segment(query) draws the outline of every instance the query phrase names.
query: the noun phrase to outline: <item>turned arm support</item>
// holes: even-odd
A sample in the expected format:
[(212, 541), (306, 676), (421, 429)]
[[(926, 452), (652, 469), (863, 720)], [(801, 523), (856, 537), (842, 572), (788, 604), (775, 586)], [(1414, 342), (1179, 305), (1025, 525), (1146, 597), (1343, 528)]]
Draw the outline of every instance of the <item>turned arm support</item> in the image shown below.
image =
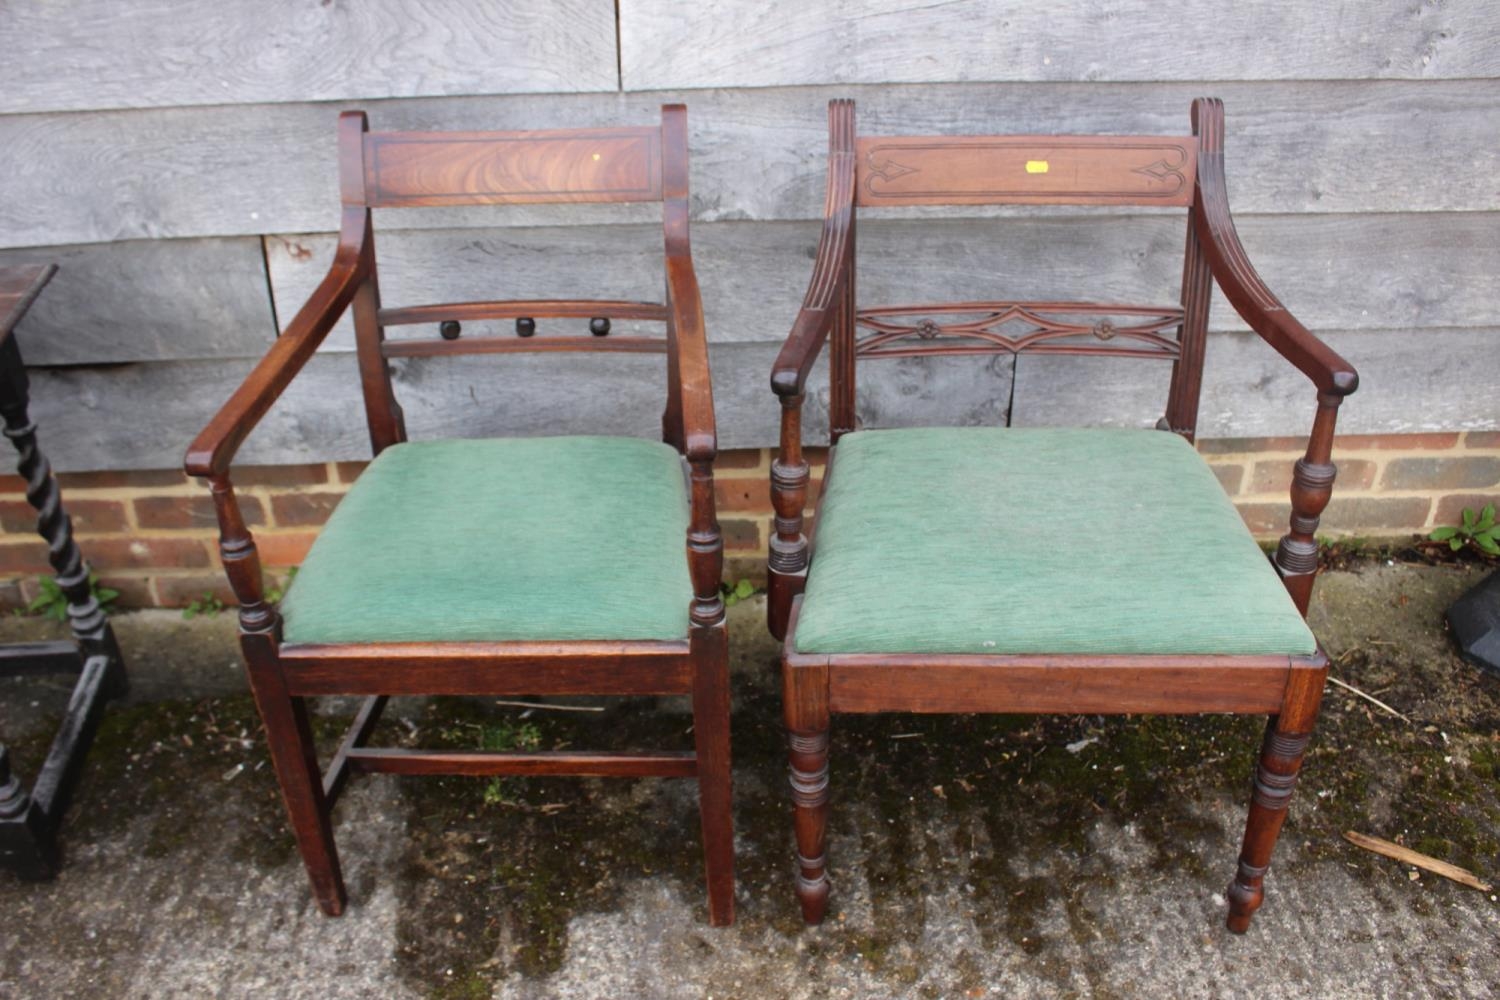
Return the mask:
[(369, 216), (365, 209), (345, 206), (340, 242), (330, 271), (288, 327), (237, 390), (192, 443), (185, 457), (185, 470), (191, 475), (208, 479), (220, 529), (220, 552), (228, 579), (240, 605), (240, 622), (243, 632), (274, 632), (276, 616), (264, 600), (261, 569), (255, 546), (234, 493), (228, 467), (241, 444), (299, 372), (351, 302), (369, 272)]
[(1277, 298), (1251, 264), (1237, 234), (1228, 203), (1223, 160), (1223, 108), (1217, 99), (1198, 99), (1192, 106), (1193, 125), (1200, 141), (1197, 184), (1193, 216), (1195, 228), (1213, 276), (1239, 314), (1276, 351), (1306, 375), (1317, 387), (1317, 410), (1304, 457), (1296, 462), (1290, 494), (1292, 508), (1288, 533), (1280, 539), (1274, 562), (1299, 610), (1306, 615), (1318, 562), (1316, 532), (1321, 514), (1329, 502), (1337, 470), (1331, 459), (1338, 405), (1359, 386), (1355, 368), (1297, 321)]

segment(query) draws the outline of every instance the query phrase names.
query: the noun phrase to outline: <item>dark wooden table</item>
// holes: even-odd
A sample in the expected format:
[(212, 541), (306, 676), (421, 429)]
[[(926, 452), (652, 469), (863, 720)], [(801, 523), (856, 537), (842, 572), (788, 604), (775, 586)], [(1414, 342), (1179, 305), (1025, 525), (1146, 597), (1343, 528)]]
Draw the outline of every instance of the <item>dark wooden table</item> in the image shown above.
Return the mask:
[(29, 792), (11, 770), (8, 750), (0, 743), (0, 863), (28, 879), (50, 878), (58, 871), (60, 856), (57, 834), (67, 800), (96, 731), (107, 698), (125, 693), (126, 675), (115, 638), (102, 608), (90, 590), (89, 570), (73, 538), (71, 523), (62, 506), (58, 485), (47, 460), (37, 446), (37, 429), (28, 416), (28, 377), (13, 331), (57, 268), (54, 264), (0, 268), (0, 410), (6, 435), (18, 451), (18, 472), (27, 481), (27, 500), (38, 512), (37, 530), (46, 543), (57, 584), (65, 596), (73, 640), (0, 645), (0, 677), (77, 671), (78, 678), (66, 713), (35, 782)]

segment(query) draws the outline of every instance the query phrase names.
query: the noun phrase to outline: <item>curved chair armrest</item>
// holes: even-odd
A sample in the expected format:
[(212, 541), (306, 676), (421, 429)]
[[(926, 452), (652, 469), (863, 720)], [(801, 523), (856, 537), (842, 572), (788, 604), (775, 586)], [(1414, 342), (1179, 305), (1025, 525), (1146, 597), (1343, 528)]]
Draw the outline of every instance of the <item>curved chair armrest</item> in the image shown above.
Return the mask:
[(682, 403), (683, 435), (683, 450), (689, 461), (713, 461), (717, 451), (713, 393), (700, 293), (691, 258), (681, 254), (669, 254), (666, 259), (666, 281), (668, 300), (675, 332), (676, 367)]
[(1321, 392), (1344, 397), (1354, 392), (1359, 384), (1355, 368), (1302, 325), (1277, 298), (1251, 264), (1237, 234), (1228, 203), (1222, 148), (1223, 124), (1222, 104), (1215, 99), (1199, 99), (1193, 103), (1192, 116), (1200, 140), (1194, 217), (1196, 233), (1204, 249), (1213, 276), (1237, 312), (1269, 345), (1309, 377)]
[(812, 276), (800, 310), (787, 339), (773, 365), (771, 380), (773, 390), (781, 397), (801, 396), (809, 373), (828, 334), (852, 266), (852, 245), (855, 166), (853, 101), (835, 100), (829, 104), (830, 140), (825, 216)]
[(345, 207), (340, 241), (331, 269), (274, 345), (192, 443), (185, 456), (185, 468), (189, 475), (201, 477), (224, 477), (237, 449), (311, 356), (351, 302), (361, 282), (367, 277), (368, 214), (363, 208)]

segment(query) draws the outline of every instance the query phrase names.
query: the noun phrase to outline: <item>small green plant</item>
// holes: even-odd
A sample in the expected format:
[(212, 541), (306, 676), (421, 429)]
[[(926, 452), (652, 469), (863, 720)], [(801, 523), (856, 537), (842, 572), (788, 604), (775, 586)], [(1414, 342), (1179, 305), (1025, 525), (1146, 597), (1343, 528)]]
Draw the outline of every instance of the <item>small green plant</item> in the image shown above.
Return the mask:
[[(67, 621), (68, 599), (53, 577), (43, 576), (38, 579), (39, 593), (28, 605), (27, 612), (61, 621)], [(90, 591), (103, 610), (108, 614), (113, 603), (119, 596), (119, 592), (113, 589), (100, 586), (97, 575), (91, 573), (88, 579)]]
[(1494, 504), (1488, 504), (1478, 513), (1469, 508), (1463, 510), (1460, 524), (1440, 527), (1431, 532), (1429, 539), (1439, 542), (1447, 542), (1451, 550), (1457, 552), (1470, 545), (1489, 555), (1500, 556), (1500, 526), (1496, 522), (1496, 509)]
[(757, 588), (750, 580), (741, 578), (733, 587), (726, 583), (721, 583), (721, 590), (725, 607), (732, 607), (740, 601), (748, 598), (757, 593)]
[[(540, 730), (530, 722), (517, 725), (501, 723), (496, 725), (480, 727), (482, 749), (495, 751), (518, 750), (533, 750), (540, 747), (542, 739)], [(506, 780), (500, 777), (491, 777), (483, 790), (482, 800), (485, 805), (504, 805), (508, 800)]]
[(272, 584), (265, 588), (265, 598), (267, 602), (275, 604), (280, 602), (298, 572), (299, 567), (294, 566), (287, 570), (285, 577), (280, 585)]
[(182, 618), (189, 620), (200, 615), (207, 616), (217, 615), (225, 609), (225, 603), (210, 591), (205, 591), (201, 598), (193, 600), (183, 609)]

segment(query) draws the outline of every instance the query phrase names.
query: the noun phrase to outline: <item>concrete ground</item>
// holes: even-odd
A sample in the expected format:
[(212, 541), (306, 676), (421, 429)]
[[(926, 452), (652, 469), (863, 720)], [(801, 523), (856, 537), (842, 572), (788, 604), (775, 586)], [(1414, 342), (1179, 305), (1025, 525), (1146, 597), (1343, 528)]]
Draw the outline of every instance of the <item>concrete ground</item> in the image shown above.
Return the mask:
[[(739, 923), (724, 931), (706, 926), (692, 782), (359, 778), (341, 801), (335, 822), (352, 900), (346, 916), (328, 920), (313, 905), (287, 829), (235, 653), (232, 614), (185, 621), (172, 612), (138, 612), (117, 618), (135, 688), (128, 703), (112, 706), (65, 827), (66, 868), (55, 882), (31, 885), (0, 874), (0, 997), (1058, 997), (1486, 997), (1500, 991), (1500, 902), (1485, 894), (1354, 849), (1339, 834), (1357, 828), (1500, 879), (1500, 686), (1453, 656), (1440, 613), (1482, 571), (1371, 562), (1323, 576), (1313, 618), (1342, 679), (1401, 711), (1400, 719), (1341, 689), (1333, 689), (1268, 881), (1267, 901), (1247, 936), (1229, 936), (1222, 925), (1260, 725), (1250, 718), (841, 717), (835, 721), (831, 861), (835, 893), (825, 928), (802, 929), (792, 893), (791, 838), (779, 724), (775, 645), (764, 635), (759, 598), (733, 608)], [(615, 702), (602, 712), (530, 711), (480, 700), (434, 699), (399, 702), (377, 739), (395, 745), (690, 747), (685, 707), (670, 699)], [(30, 775), (66, 696), (66, 684), (31, 681), (0, 684), (0, 727)], [(0, 640), (37, 636), (51, 627), (32, 618), (0, 621)], [(334, 741), (350, 705), (322, 706), (321, 736)]]

